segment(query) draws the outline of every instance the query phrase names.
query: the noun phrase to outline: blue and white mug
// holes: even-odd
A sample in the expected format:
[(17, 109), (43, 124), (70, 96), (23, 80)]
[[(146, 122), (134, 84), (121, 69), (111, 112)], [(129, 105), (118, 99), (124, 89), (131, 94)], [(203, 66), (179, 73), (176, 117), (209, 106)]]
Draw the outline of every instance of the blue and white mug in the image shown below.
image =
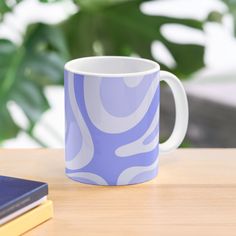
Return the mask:
[[(147, 59), (130, 57), (108, 56), (78, 58), (65, 64), (65, 105), (66, 127), (65, 143), (66, 175), (72, 179), (83, 183), (99, 185), (124, 185), (140, 183), (153, 179), (158, 174), (158, 166), (159, 154), (165, 153), (175, 149), (179, 146), (185, 135), (188, 122), (188, 104), (184, 89), (178, 78), (169, 72), (161, 71), (158, 63)], [(159, 145), (159, 117), (160, 95), (160, 81), (165, 81), (170, 87), (174, 96), (176, 112), (176, 119), (174, 128), (170, 138), (165, 142)]]

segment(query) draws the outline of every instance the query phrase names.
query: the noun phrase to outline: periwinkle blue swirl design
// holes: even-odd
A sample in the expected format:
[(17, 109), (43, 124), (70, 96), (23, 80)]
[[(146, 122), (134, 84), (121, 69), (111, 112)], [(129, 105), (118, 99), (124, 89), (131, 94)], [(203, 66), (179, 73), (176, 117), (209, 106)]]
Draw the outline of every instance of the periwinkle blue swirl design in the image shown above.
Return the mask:
[[(120, 117), (124, 117), (129, 115), (133, 113), (140, 105), (142, 101), (146, 95), (148, 90), (156, 75), (152, 74), (151, 76), (145, 76), (138, 85), (134, 87), (130, 87), (124, 82), (123, 78), (104, 78), (101, 83), (100, 88), (100, 94), (103, 105), (107, 112), (114, 116)], [(136, 78), (131, 78), (134, 79)]]
[[(144, 98), (148, 93), (153, 92), (153, 97), (147, 108), (147, 112), (143, 116), (136, 125), (120, 133), (110, 133), (99, 128), (94, 124), (89, 115), (88, 108), (85, 99), (85, 88), (84, 84), (86, 79), (99, 79), (97, 78), (87, 78), (82, 75), (74, 74), (74, 92), (78, 108), (89, 132), (91, 136), (92, 142), (94, 147), (93, 156), (87, 164), (81, 168), (72, 167), (73, 169), (67, 167), (66, 172), (69, 177), (77, 181), (85, 183), (105, 185), (114, 185), (133, 184), (146, 181), (153, 178), (157, 173), (157, 163), (159, 149), (157, 144), (152, 150), (124, 157), (117, 156), (115, 152), (118, 148), (133, 142), (139, 139), (144, 135), (151, 125), (156, 116), (159, 105), (159, 94), (160, 96), (159, 86), (155, 87), (154, 82), (159, 76), (156, 72), (143, 78), (140, 78), (140, 83), (132, 87), (127, 86), (122, 78), (110, 78), (102, 79), (100, 86), (100, 93), (103, 109), (110, 113), (113, 117), (120, 118), (125, 121), (126, 117), (130, 116), (138, 109)], [(65, 76), (66, 128), (67, 126), (66, 137), (66, 161), (74, 158), (75, 153), (81, 148), (81, 144), (86, 137), (83, 136), (78, 128), (75, 120), (72, 113), (71, 104), (68, 103), (68, 74), (66, 71)], [(143, 147), (148, 144), (157, 137), (159, 129), (159, 124), (148, 136), (143, 142)], [(103, 121), (103, 116), (98, 112), (97, 116)], [(133, 167), (139, 167), (134, 169), (136, 173), (132, 172)], [(124, 176), (130, 176), (127, 180)], [(92, 88), (89, 92), (93, 93)]]
[(75, 122), (73, 122), (68, 126), (67, 130), (68, 129), (66, 141), (66, 145), (68, 144), (72, 147), (69, 149), (67, 149), (67, 160), (72, 160), (73, 157), (81, 150), (82, 142), (82, 137), (81, 132), (79, 128)]
[[(69, 99), (65, 99), (66, 117), (66, 125), (65, 144), (66, 146), (70, 146), (70, 148), (66, 148), (66, 161), (72, 160), (75, 156), (80, 150), (82, 145), (82, 135), (75, 118), (70, 105), (70, 101)], [(65, 80), (64, 86), (65, 90), (65, 97), (68, 97), (68, 80)]]
[(159, 132), (159, 126), (154, 127), (156, 128), (150, 133), (152, 134), (148, 134), (150, 135), (144, 139), (143, 144), (146, 145), (150, 143), (155, 139)]

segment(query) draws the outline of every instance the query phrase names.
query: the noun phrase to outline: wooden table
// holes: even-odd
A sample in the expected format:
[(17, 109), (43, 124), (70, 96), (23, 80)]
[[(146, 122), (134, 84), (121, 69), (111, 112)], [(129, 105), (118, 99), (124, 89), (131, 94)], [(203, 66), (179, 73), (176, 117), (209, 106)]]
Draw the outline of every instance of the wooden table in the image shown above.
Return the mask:
[(0, 150), (0, 174), (32, 179), (48, 182), (50, 194), (49, 198), (53, 200), (55, 208), (55, 217), (31, 231), (26, 235), (49, 236), (53, 235), (58, 236), (83, 235), (84, 236), (99, 235), (111, 236), (124, 235), (130, 236), (135, 235), (160, 236), (164, 235), (197, 236), (209, 235), (220, 236), (236, 235), (236, 149), (183, 149), (161, 157), (159, 176), (154, 180), (144, 184), (120, 187), (110, 187), (92, 186), (76, 183), (66, 177), (64, 171), (63, 150), (42, 150)]

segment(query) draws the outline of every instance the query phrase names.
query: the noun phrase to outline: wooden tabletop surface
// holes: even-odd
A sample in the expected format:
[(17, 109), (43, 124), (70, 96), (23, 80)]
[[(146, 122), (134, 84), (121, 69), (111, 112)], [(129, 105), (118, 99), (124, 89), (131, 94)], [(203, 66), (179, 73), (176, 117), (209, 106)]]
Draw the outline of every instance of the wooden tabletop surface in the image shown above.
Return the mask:
[(90, 236), (94, 235), (99, 236), (138, 235), (157, 236), (167, 235), (184, 236), (201, 236), (205, 235), (224, 236), (236, 235), (236, 149), (180, 149), (167, 155), (161, 156), (159, 176), (155, 179), (144, 184), (130, 186), (112, 187), (91, 186), (78, 183), (67, 178), (64, 174), (64, 168), (63, 151), (42, 149), (30, 150), (1, 150), (0, 151), (0, 174), (43, 181), (49, 183), (50, 199), (54, 201), (55, 217), (25, 234), (29, 236), (66, 236), (75, 235)]

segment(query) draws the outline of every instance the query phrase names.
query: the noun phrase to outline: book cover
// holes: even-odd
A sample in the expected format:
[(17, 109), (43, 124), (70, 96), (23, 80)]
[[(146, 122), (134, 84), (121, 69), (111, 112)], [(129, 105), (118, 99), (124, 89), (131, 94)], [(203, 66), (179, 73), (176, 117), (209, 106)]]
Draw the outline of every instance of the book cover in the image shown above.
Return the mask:
[(48, 195), (48, 185), (45, 183), (41, 182), (22, 179), (4, 176), (0, 176), (0, 219), (1, 219), (13, 213), (18, 210), (23, 208), (40, 199)]
[(47, 201), (29, 211), (24, 214), (5, 224), (1, 226), (0, 227), (0, 236), (8, 236), (6, 235), (13, 236), (17, 236), (22, 234), (26, 232), (40, 224), (53, 217), (53, 206), (52, 201), (47, 200)]

